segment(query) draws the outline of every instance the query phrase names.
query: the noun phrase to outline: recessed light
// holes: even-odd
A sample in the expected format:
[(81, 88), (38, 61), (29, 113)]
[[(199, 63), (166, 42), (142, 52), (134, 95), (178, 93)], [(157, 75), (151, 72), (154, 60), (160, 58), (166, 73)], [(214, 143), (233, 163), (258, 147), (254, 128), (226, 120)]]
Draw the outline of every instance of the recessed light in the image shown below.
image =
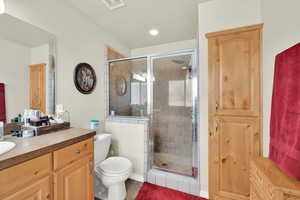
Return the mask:
[(159, 33), (160, 32), (156, 29), (151, 29), (149, 32), (150, 35), (153, 36), (157, 36)]
[(5, 4), (4, 0), (0, 0), (0, 14), (4, 14), (5, 12)]
[(124, 0), (102, 0), (103, 2), (110, 10), (114, 10), (125, 6), (125, 4)]

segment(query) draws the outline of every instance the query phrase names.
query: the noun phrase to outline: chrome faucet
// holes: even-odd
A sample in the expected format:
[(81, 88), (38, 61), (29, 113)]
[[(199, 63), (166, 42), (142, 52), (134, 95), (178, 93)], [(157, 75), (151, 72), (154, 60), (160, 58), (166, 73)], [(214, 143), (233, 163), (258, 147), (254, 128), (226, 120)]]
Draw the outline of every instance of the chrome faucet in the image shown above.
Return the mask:
[(4, 140), (4, 122), (0, 122), (0, 141)]

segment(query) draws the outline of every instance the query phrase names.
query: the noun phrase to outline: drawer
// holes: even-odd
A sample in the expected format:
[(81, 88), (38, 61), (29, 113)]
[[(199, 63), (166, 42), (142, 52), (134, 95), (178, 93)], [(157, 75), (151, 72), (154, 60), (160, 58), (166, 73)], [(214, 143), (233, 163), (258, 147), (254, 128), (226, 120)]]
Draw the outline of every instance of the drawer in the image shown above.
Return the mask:
[(0, 171), (0, 199), (4, 199), (3, 198), (6, 194), (11, 193), (15, 191), (17, 191), (30, 184), (45, 176), (50, 174), (51, 170), (52, 155), (50, 154), (46, 154), (46, 155), (39, 157), (4, 170)]
[(60, 169), (69, 164), (81, 158), (86, 155), (94, 153), (93, 152), (93, 148), (94, 143), (93, 142), (93, 138), (91, 138), (86, 140), (72, 145), (62, 149), (58, 150), (53, 153), (54, 162), (54, 170), (56, 170)]
[(284, 200), (300, 200), (300, 195), (298, 196), (288, 194), (284, 194)]
[(252, 165), (251, 168), (250, 177), (251, 187), (260, 195), (262, 199), (267, 200), (272, 200), (278, 196), (278, 191), (276, 191), (275, 186), (274, 188), (266, 178), (264, 174), (254, 165)]
[(251, 186), (251, 191), (250, 200), (263, 200), (260, 196), (257, 191), (254, 191), (256, 190), (252, 187)]

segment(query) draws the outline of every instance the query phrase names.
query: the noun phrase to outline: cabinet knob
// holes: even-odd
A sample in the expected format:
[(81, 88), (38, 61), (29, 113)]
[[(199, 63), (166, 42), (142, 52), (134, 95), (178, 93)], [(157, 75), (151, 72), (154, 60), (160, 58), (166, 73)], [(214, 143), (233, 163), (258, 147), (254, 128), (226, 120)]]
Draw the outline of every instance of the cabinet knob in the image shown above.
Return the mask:
[(75, 152), (76, 154), (80, 154), (81, 152), (80, 148), (79, 150), (78, 148)]

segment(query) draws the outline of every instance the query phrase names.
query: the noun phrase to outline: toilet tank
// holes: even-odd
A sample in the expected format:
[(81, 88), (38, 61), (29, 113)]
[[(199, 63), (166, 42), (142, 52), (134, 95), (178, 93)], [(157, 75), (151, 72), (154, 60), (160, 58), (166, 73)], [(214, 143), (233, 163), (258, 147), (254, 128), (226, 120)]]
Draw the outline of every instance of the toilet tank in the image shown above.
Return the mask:
[(112, 135), (110, 134), (99, 134), (94, 137), (94, 156), (95, 164), (96, 164), (105, 160), (108, 155), (109, 149), (110, 149), (111, 139)]

